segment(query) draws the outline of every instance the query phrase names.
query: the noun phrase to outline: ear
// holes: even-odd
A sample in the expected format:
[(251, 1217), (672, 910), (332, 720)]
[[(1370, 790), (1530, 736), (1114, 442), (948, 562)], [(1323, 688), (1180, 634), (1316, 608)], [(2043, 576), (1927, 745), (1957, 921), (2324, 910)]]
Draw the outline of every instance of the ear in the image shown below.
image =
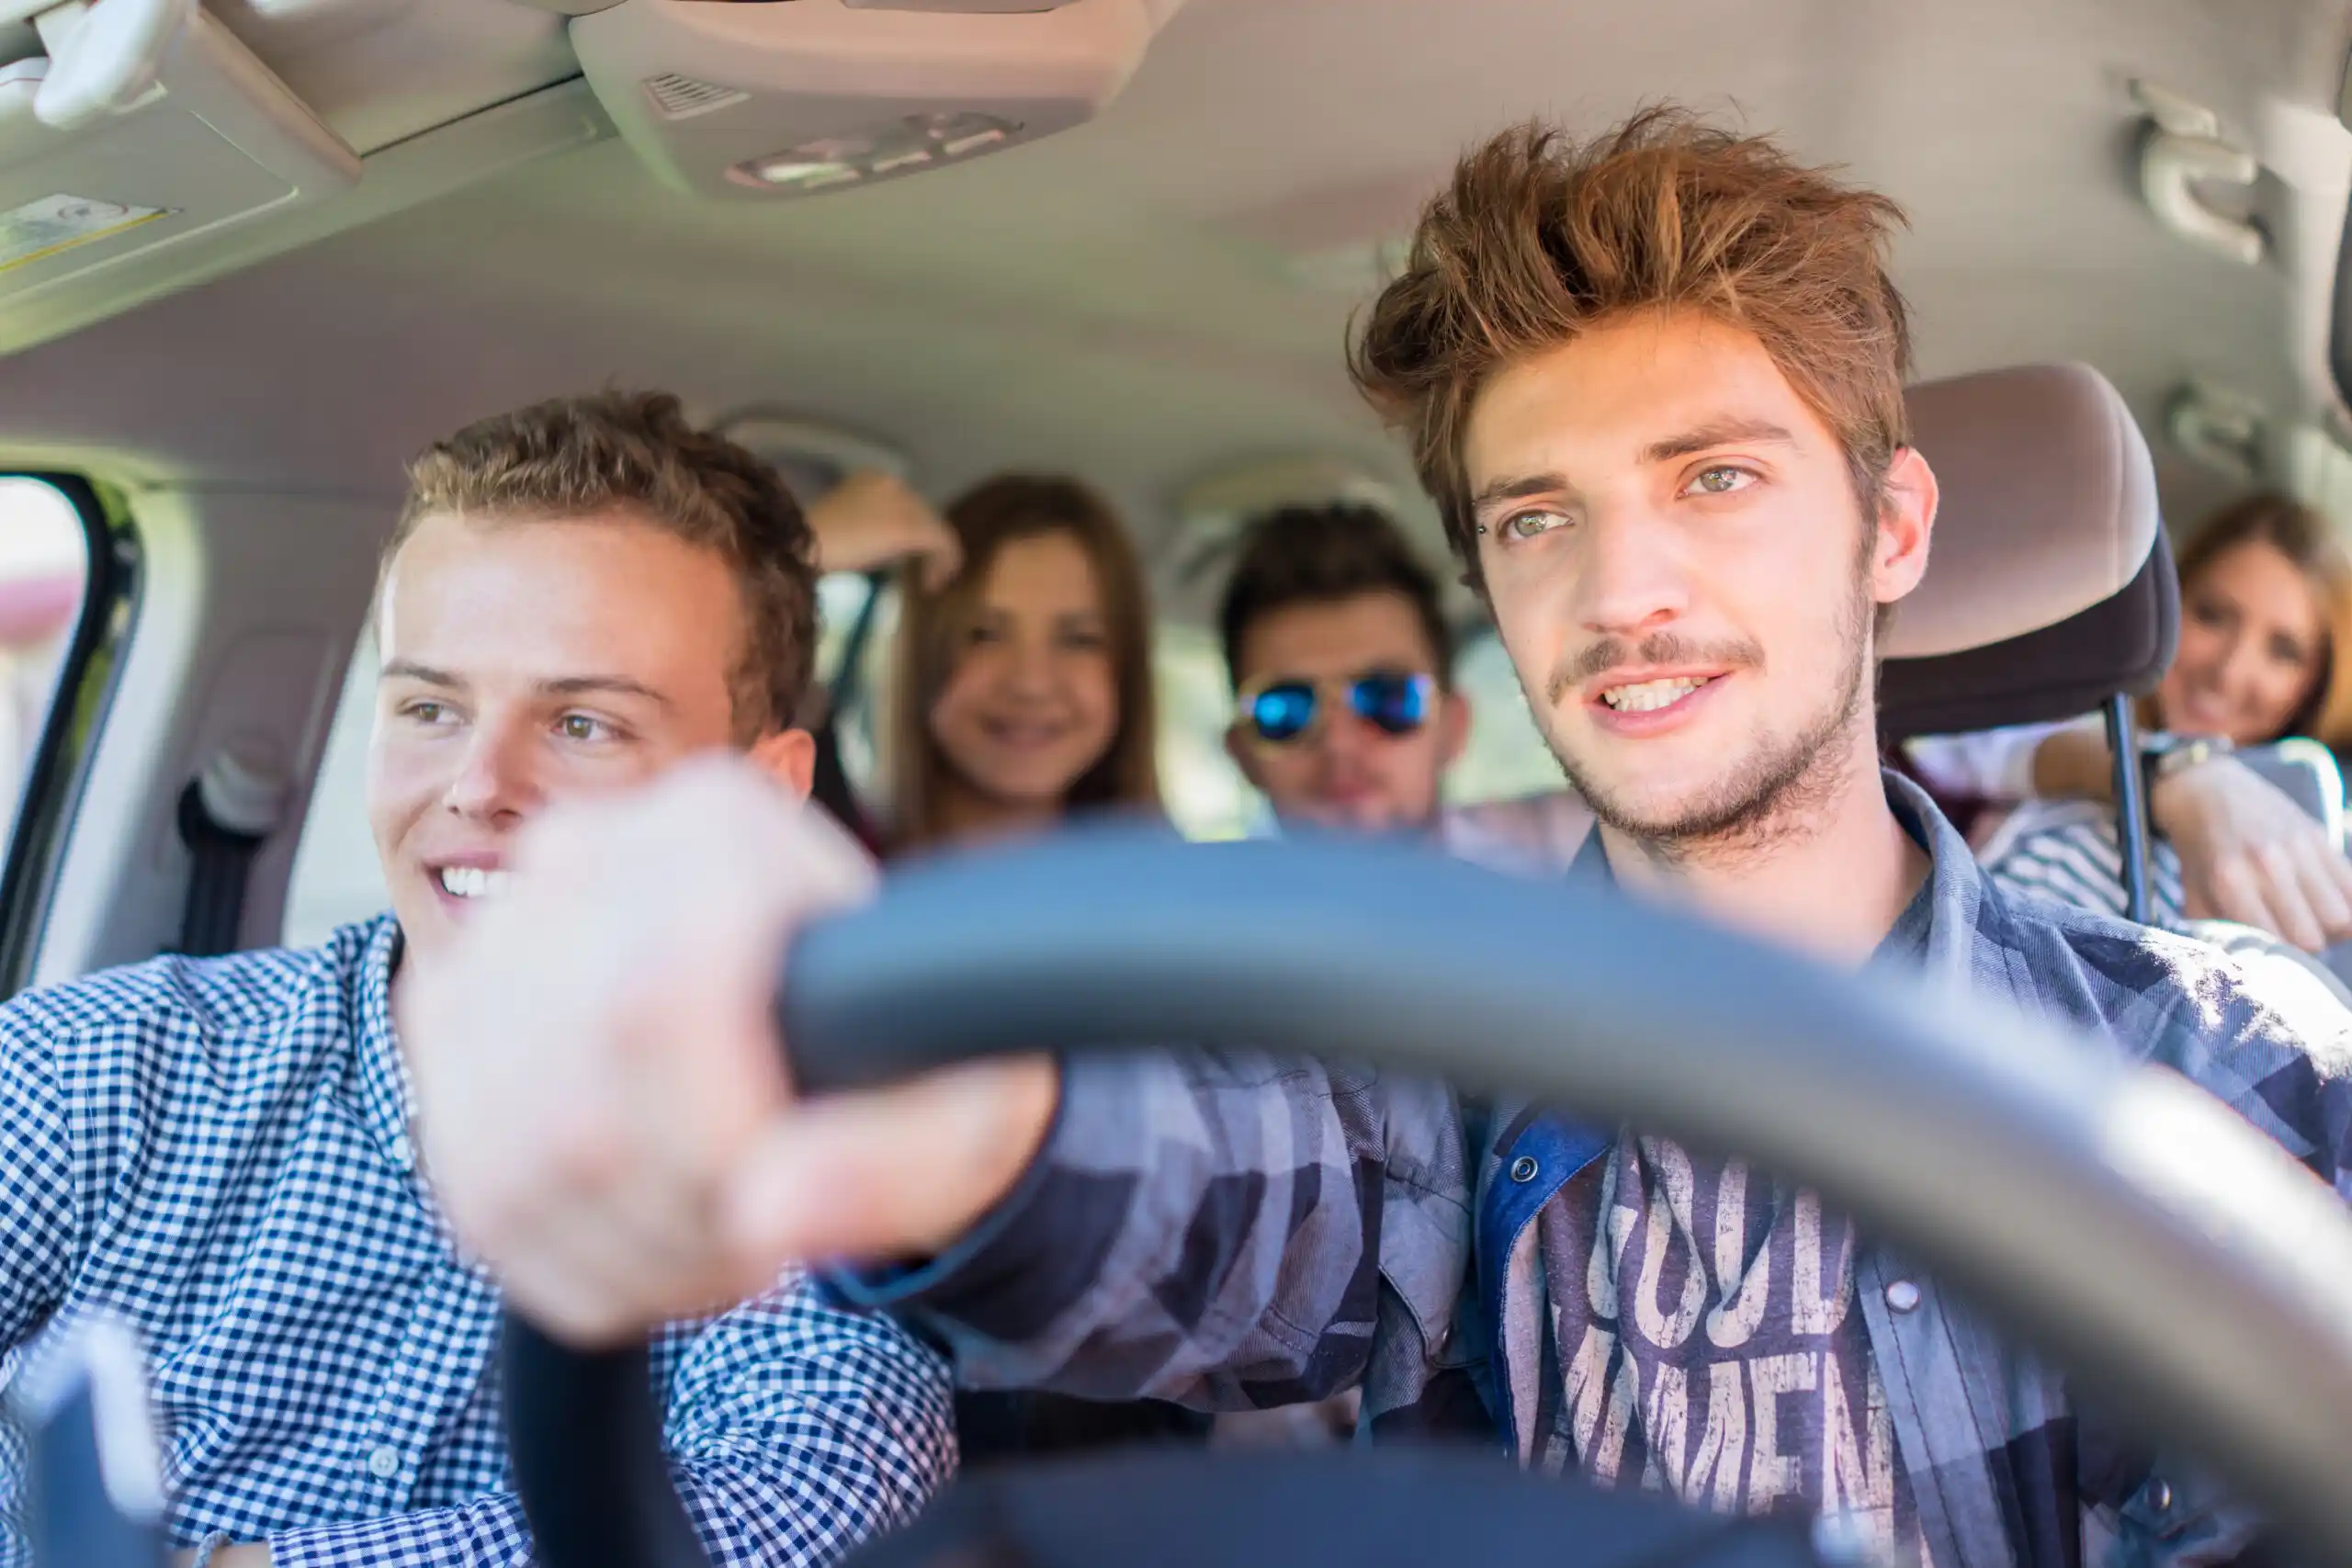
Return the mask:
[(1873, 600), (1880, 604), (1893, 604), (1907, 596), (1920, 582), (1928, 567), (1932, 532), (1939, 502), (1939, 485), (1925, 458), (1916, 449), (1906, 447), (1898, 451), (1885, 480), (1871, 564)]
[(1448, 691), (1442, 694), (1438, 720), (1438, 740), (1441, 769), (1450, 769), (1459, 761), (1465, 749), (1474, 715), (1471, 703), (1466, 695), (1457, 691)]
[(772, 776), (797, 799), (806, 800), (812, 787), (816, 745), (815, 739), (808, 730), (795, 728), (772, 733), (755, 740), (745, 754), (752, 762)]

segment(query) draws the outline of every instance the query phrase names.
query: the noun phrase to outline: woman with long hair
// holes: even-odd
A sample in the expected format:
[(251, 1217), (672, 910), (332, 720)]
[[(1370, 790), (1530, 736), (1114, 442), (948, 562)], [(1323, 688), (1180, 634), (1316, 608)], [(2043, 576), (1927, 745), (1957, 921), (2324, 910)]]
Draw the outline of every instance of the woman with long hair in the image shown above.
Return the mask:
[[(2228, 759), (2227, 750), (2304, 736), (2341, 751), (2352, 746), (2352, 561), (2325, 515), (2287, 496), (2263, 492), (2217, 513), (2178, 555), (2182, 615), (2177, 656), (2156, 689), (2140, 704), (2139, 727), (2186, 767), (2165, 768), (2150, 793), (2155, 828), (2151, 897), (2155, 924), (2213, 915), (2266, 930), (2313, 951), (2352, 931), (2352, 867), (2292, 801)], [(2010, 793), (2037, 796), (2004, 819), (1984, 843), (1984, 856), (1998, 880), (2012, 887), (2118, 914), (2124, 908), (2120, 854), (2111, 818), (2111, 760), (2101, 724), (2095, 719), (2046, 731), (2010, 732), (1979, 740), (1977, 776), (1997, 798), (2004, 767), (2013, 774)], [(1939, 761), (1932, 742), (1913, 756), (1931, 774)]]
[(1039, 830), (1080, 814), (1159, 815), (1149, 604), (1143, 574), (1125, 528), (1105, 502), (1074, 479), (1008, 475), (985, 481), (951, 502), (944, 515), (960, 547), (961, 570), (944, 581), (910, 580), (900, 613), (887, 753), (892, 807), (887, 830), (893, 853)]
[[(820, 505), (814, 519), (822, 552), (872, 560), (895, 553), (921, 558), (904, 570), (883, 751), (889, 805), (879, 836), (889, 860), (1049, 830), (1074, 818), (1111, 814), (1161, 819), (1150, 611), (1145, 577), (1126, 530), (1109, 504), (1091, 489), (1068, 478), (1005, 475), (977, 484), (929, 521), (922, 500), (896, 481), (860, 480)], [(1139, 1442), (1204, 1440), (1209, 1419), (1170, 1404), (1100, 1404), (1046, 1394), (962, 1394), (956, 1411), (966, 1463)]]

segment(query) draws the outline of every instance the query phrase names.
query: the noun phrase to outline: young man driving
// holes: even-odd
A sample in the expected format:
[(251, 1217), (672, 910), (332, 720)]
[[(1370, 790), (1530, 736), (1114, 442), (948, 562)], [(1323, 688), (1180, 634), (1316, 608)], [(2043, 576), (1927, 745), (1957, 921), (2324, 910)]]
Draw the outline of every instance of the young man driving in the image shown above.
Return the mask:
[[(527, 1556), (526, 1529), (511, 1494), (492, 1361), (500, 1303), (491, 1281), (456, 1253), (418, 1158), (405, 1059), (420, 1042), (412, 990), (464, 948), (474, 913), (501, 896), (516, 832), (551, 802), (628, 787), (694, 753), (731, 750), (782, 799), (807, 790), (812, 747), (790, 723), (811, 668), (815, 610), (809, 537), (797, 508), (765, 464), (684, 422), (673, 398), (605, 396), (555, 401), (471, 425), (423, 456), (383, 567), (376, 622), (383, 669), (369, 760), (368, 810), (394, 908), (310, 952), (261, 952), (201, 963), (168, 958), (15, 999), (0, 1014), (0, 1344), (12, 1351), (93, 1310), (125, 1318), (143, 1338), (173, 1490), (172, 1534), (212, 1565), (507, 1564)], [(885, 1319), (831, 1309), (799, 1280), (771, 1281), (733, 1310), (668, 1328), (658, 1350), (673, 1466), (714, 1561), (735, 1565), (827, 1562), (877, 1529), (910, 1518), (954, 1468), (951, 1392), (943, 1363)], [(13, 1438), (1, 1467), (12, 1521), (0, 1562), (23, 1563), (23, 1452)]]
[[(1813, 1511), (1878, 1560), (2108, 1565), (2230, 1562), (2252, 1527), (2198, 1483), (2082, 1423), (2062, 1377), (2005, 1345), (1807, 1193), (1633, 1130), (1585, 1142), (1544, 1118), (1464, 1104), (1442, 1089), (1231, 1055), (984, 1064), (880, 1092), (794, 1102), (766, 1006), (785, 938), (856, 881), (840, 845), (732, 773), (707, 769), (545, 829), (526, 849), (513, 899), (430, 998), (424, 1122), (458, 1223), (530, 1312), (580, 1343), (621, 1339), (687, 1303), (752, 1288), (783, 1258), (928, 1260), (853, 1287), (922, 1317), (972, 1380), (1244, 1405), (1310, 1398), (1358, 1382), (1375, 1435), (1450, 1430), (1507, 1441), (1523, 1462), (1747, 1514)], [(1468, 157), (1424, 218), (1410, 263), (1373, 310), (1352, 360), (1360, 384), (1402, 426), (1556, 756), (1600, 822), (1576, 870), (1847, 965), (1892, 964), (1978, 988), (2194, 1077), (2346, 1191), (2348, 1020), (2319, 989), (2257, 998), (2220, 953), (2092, 915), (2004, 899), (1922, 794), (1878, 767), (1871, 675), (1878, 623), (1923, 575), (1938, 490), (1905, 432), (1905, 309), (1885, 269), (1897, 209), (1754, 140), (1654, 110), (1589, 144), (1515, 130)], [(1487, 1229), (1479, 1200), (1498, 1186), (1531, 1188), (1523, 1229)], [(690, 1247), (639, 1217), (654, 1204), (713, 1216)], [(645, 962), (623, 976), (604, 966), (632, 942)], [(1561, 934), (1527, 931), (1528, 964)]]
[(1227, 739), (1228, 752), (1284, 829), (1434, 836), (1457, 855), (1515, 868), (1565, 863), (1589, 830), (1591, 815), (1570, 791), (1449, 809), (1442, 805), (1443, 778), (1464, 751), (1472, 716), (1469, 701), (1454, 683), (1454, 637), (1442, 611), (1437, 582), (1392, 519), (1367, 505), (1338, 503), (1281, 509), (1258, 519), (1247, 529), (1221, 603), (1218, 623), (1238, 709)]

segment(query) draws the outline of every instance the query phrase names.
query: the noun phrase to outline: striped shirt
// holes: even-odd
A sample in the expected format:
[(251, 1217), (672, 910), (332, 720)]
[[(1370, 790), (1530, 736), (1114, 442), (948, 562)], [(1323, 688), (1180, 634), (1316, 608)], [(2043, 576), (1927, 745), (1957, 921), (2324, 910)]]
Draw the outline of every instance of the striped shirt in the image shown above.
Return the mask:
[[(2087, 801), (2035, 801), (2023, 803), (2003, 821), (1987, 840), (1979, 857), (1996, 885), (2007, 893), (2048, 899), (2123, 919), (2127, 904), (2114, 807)], [(2159, 836), (2151, 836), (2148, 924), (2168, 930), (2181, 930), (2186, 917), (2182, 864), (2175, 849)]]

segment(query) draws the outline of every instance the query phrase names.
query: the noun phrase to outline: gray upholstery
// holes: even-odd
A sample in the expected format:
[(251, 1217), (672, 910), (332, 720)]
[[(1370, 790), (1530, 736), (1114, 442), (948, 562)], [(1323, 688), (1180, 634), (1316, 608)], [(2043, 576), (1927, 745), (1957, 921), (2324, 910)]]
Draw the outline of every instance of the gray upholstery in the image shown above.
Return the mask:
[(2294, 738), (2267, 746), (2248, 749), (2238, 753), (2241, 761), (2290, 795), (2319, 823), (2339, 848), (2343, 847), (2345, 831), (2344, 783), (2341, 769), (2333, 754), (2318, 741), (2305, 738)]
[(1883, 740), (2067, 718), (2153, 688), (2174, 656), (2177, 629), (2177, 584), (2161, 524), (2150, 453), (2120, 395), (2093, 369), (2063, 364), (1987, 372), (1918, 387), (1908, 395), (1915, 443), (1940, 480), (1941, 504), (1921, 588), (1898, 607), (1880, 667), (1879, 716)]
[(1898, 611), (1883, 653), (1891, 660), (1930, 658), (2009, 640), (2055, 625), (2118, 595), (2138, 577), (2162, 535), (2150, 450), (2119, 393), (2095, 369), (2070, 364), (2030, 366), (1979, 373), (1917, 386), (1907, 396), (1914, 445), (1938, 477), (1941, 496), (1927, 576)]

